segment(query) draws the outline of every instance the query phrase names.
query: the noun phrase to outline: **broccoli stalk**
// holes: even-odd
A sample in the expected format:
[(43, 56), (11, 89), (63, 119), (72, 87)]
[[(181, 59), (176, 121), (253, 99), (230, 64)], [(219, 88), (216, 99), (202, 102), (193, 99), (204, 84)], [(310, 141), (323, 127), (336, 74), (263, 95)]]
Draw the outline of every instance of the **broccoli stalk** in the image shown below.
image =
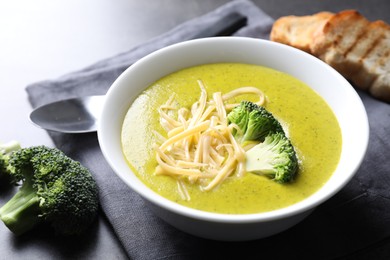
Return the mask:
[(23, 148), (12, 153), (9, 159), (9, 164), (10, 174), (15, 180), (24, 182), (19, 190), (0, 210), (0, 218), (10, 230), (16, 234), (22, 234), (35, 227), (38, 223), (49, 222), (58, 233), (68, 235), (79, 234), (83, 232), (92, 222), (97, 213), (98, 205), (98, 195), (97, 186), (89, 171), (78, 162), (73, 160), (56, 148), (50, 148), (43, 146), (34, 146), (36, 147)]
[(3, 144), (5, 143), (0, 143), (0, 156), (3, 156), (8, 155), (12, 152), (21, 149), (19, 142), (15, 141), (10, 141), (10, 142)]
[(293, 180), (297, 172), (298, 166), (298, 161), (293, 146), (287, 137), (284, 134), (280, 133), (273, 133), (267, 136), (264, 141), (255, 146), (246, 152), (246, 170), (253, 173), (267, 176), (275, 180), (276, 182), (283, 183), (289, 182)]
[(15, 151), (21, 149), (19, 142), (15, 141), (11, 141), (7, 143), (0, 143), (0, 184), (4, 184), (8, 179), (7, 183), (8, 182), (11, 176), (10, 175), (10, 170), (8, 167), (10, 155)]
[(42, 221), (39, 216), (40, 212), (39, 206), (40, 200), (32, 186), (29, 181), (25, 181), (22, 186), (19, 190), (0, 210), (0, 216), (3, 221), (10, 230), (14, 233), (18, 235), (23, 233), (29, 230)]

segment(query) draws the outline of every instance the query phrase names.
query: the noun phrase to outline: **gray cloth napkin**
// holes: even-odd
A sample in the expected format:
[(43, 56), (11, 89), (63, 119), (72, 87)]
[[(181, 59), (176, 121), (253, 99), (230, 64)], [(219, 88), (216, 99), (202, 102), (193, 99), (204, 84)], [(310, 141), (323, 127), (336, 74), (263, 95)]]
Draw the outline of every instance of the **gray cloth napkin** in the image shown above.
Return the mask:
[[(319, 207), (305, 220), (287, 231), (269, 238), (247, 242), (224, 242), (212, 241), (195, 237), (177, 230), (153, 215), (142, 199), (125, 185), (112, 171), (104, 159), (98, 145), (96, 134), (69, 134), (49, 133), (57, 147), (73, 158), (79, 161), (91, 170), (99, 186), (101, 207), (126, 251), (130, 259), (208, 259), (212, 258), (229, 259), (236, 257), (250, 256), (255, 259), (266, 257), (296, 259), (325, 259), (355, 255), (361, 250), (368, 248), (390, 236), (390, 159), (389, 155), (390, 145), (390, 106), (374, 99), (364, 93), (359, 93), (366, 107), (371, 125), (370, 142), (367, 155), (355, 178), (342, 190), (331, 199)], [(228, 3), (212, 12), (183, 24), (164, 34), (129, 51), (104, 60), (84, 69), (64, 76), (58, 79), (36, 83), (27, 87), (29, 98), (33, 107), (64, 98), (105, 93), (117, 76), (138, 59), (158, 49), (171, 44), (190, 39), (201, 30), (210, 26), (227, 13), (238, 12), (248, 18), (248, 25), (234, 35), (267, 39), (273, 20), (250, 1), (241, 0)]]

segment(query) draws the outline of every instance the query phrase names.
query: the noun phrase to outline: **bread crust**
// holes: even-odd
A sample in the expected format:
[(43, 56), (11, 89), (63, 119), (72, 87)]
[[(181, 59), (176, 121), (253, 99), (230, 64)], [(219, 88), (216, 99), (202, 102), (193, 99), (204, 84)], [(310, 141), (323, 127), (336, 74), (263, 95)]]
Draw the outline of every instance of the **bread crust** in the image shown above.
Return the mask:
[(289, 16), (283, 17), (279, 19), (275, 22), (271, 31), (270, 40), (290, 45), (310, 53), (310, 45), (312, 41), (313, 36), (318, 29), (323, 27), (327, 20), (331, 18), (334, 14), (330, 12), (320, 12), (315, 15), (303, 16)]

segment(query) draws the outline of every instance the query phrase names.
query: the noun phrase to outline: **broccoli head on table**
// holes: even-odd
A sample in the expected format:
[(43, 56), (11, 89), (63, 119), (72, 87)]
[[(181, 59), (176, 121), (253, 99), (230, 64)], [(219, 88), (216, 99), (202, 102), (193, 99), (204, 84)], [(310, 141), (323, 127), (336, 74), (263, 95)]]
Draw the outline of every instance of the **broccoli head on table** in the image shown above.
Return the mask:
[(91, 224), (95, 217), (98, 209), (98, 193), (97, 186), (89, 170), (76, 161), (67, 156), (61, 151), (55, 148), (51, 148), (44, 146), (32, 146), (34, 147), (22, 148), (11, 153), (9, 157), (7, 167), (9, 175), (16, 181), (21, 181), (22, 184), (19, 190), (0, 210), (0, 217), (7, 227), (16, 234), (21, 234), (31, 229), (39, 223), (44, 222), (50, 222), (51, 224), (58, 233), (67, 235), (80, 234)]

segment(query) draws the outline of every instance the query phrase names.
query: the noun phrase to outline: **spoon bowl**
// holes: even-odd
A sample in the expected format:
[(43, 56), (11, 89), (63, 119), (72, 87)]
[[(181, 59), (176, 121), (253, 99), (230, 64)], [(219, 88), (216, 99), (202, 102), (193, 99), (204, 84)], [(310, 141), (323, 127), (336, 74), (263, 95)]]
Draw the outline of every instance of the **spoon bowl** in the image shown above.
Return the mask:
[(37, 126), (46, 130), (65, 133), (85, 133), (97, 131), (97, 121), (100, 116), (105, 97), (104, 95), (93, 96), (81, 97), (63, 100), (47, 104), (36, 108), (30, 115), (30, 120)]

